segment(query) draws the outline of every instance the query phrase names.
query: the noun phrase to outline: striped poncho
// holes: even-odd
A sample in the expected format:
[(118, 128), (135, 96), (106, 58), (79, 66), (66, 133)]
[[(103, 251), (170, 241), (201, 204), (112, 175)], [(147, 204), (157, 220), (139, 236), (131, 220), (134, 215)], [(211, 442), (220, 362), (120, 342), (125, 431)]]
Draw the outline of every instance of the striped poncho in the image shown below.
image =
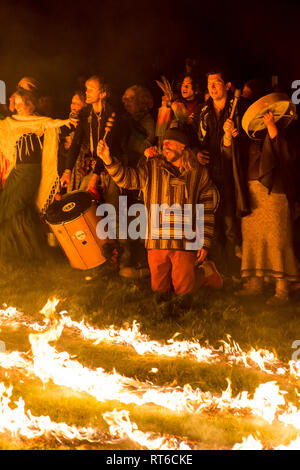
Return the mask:
[[(209, 248), (214, 234), (214, 213), (218, 205), (219, 196), (216, 188), (210, 179), (206, 168), (198, 164), (196, 168), (191, 170), (180, 171), (160, 157), (156, 157), (146, 160), (142, 160), (137, 168), (126, 168), (118, 159), (113, 159), (112, 164), (106, 166), (107, 171), (119, 187), (134, 190), (142, 190), (148, 217), (148, 231), (145, 242), (146, 249), (188, 250), (193, 240), (188, 236), (184, 236), (187, 232), (183, 226), (183, 217), (179, 217), (179, 213), (184, 214), (185, 205), (189, 204), (191, 212), (187, 211), (187, 218), (190, 218), (192, 231), (196, 234), (196, 204), (204, 204), (204, 224), (203, 239), (200, 247)], [(159, 215), (158, 224), (153, 224), (151, 218), (153, 205), (175, 207), (176, 211), (162, 211)], [(167, 224), (170, 228), (166, 235)]]

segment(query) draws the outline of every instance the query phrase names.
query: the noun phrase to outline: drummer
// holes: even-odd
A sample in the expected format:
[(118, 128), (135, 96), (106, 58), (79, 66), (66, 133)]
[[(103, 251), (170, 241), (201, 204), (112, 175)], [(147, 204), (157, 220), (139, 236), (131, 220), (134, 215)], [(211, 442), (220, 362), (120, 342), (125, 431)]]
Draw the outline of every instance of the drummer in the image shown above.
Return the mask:
[[(118, 215), (119, 211), (119, 189), (107, 172), (101, 160), (97, 155), (97, 146), (100, 139), (103, 139), (105, 132), (106, 125), (113, 112), (113, 110), (108, 100), (110, 91), (108, 86), (104, 81), (102, 77), (96, 75), (91, 77), (85, 82), (86, 92), (86, 107), (82, 112), (68, 155), (66, 165), (66, 169), (61, 178), (62, 185), (70, 185), (72, 169), (80, 154), (80, 150), (83, 144), (87, 144), (91, 162), (91, 167), (87, 175), (82, 181), (80, 187), (81, 190), (88, 190), (93, 193), (96, 199), (102, 199), (106, 202), (114, 206)], [(121, 132), (117, 118), (115, 123), (108, 135), (106, 141), (113, 155), (121, 155)], [(126, 251), (119, 249), (122, 254), (119, 261), (122, 263), (122, 256), (127, 256)]]
[[(296, 149), (286, 131), (281, 131), (271, 111), (263, 111), (263, 118), (264, 128), (260, 138), (250, 139), (247, 135), (248, 150), (243, 156), (246, 163), (247, 171), (245, 177), (248, 187), (251, 213), (242, 219), (242, 256), (241, 275), (244, 281), (244, 287), (238, 294), (244, 296), (256, 296), (263, 293), (265, 278), (273, 279), (275, 283), (275, 295), (266, 302), (273, 306), (285, 304), (289, 300), (290, 282), (299, 280), (299, 270), (293, 247), (292, 219), (294, 212), (296, 193), (295, 165), (296, 161)], [(243, 119), (243, 128), (247, 131), (246, 124), (247, 120)], [(256, 101), (253, 106), (258, 106)]]
[[(105, 195), (106, 202), (113, 202), (107, 200), (109, 196), (116, 193), (113, 186), (106, 177), (107, 174), (101, 161), (97, 156), (96, 151), (99, 140), (104, 136), (106, 124), (113, 111), (111, 106), (108, 101), (109, 93), (109, 89), (102, 77), (94, 75), (89, 78), (86, 82), (86, 107), (81, 114), (68, 155), (66, 164), (66, 168), (61, 178), (62, 185), (69, 185), (71, 180), (71, 172), (80, 153), (80, 149), (84, 143), (88, 143), (88, 148), (92, 161), (90, 171), (79, 189), (86, 190), (90, 180), (94, 174), (99, 176), (101, 189)], [(107, 142), (114, 154), (119, 154), (119, 144), (117, 136), (117, 128), (116, 123), (107, 137)], [(105, 191), (105, 182), (110, 187)]]

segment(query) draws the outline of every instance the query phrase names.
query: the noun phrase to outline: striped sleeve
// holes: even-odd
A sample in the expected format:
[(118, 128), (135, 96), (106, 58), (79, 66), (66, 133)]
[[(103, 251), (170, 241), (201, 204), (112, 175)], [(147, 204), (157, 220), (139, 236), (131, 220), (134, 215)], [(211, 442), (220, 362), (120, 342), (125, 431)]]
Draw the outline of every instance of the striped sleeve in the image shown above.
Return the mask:
[(115, 182), (119, 187), (132, 190), (139, 189), (143, 189), (146, 183), (148, 171), (147, 164), (145, 163), (141, 164), (136, 168), (125, 167), (121, 161), (113, 157), (113, 162), (109, 165), (105, 165), (106, 170)]
[(214, 235), (215, 217), (214, 215), (218, 207), (219, 203), (219, 194), (217, 189), (209, 177), (207, 169), (203, 167), (202, 181), (202, 185), (199, 196), (199, 203), (204, 205), (204, 241), (203, 248), (209, 249)]

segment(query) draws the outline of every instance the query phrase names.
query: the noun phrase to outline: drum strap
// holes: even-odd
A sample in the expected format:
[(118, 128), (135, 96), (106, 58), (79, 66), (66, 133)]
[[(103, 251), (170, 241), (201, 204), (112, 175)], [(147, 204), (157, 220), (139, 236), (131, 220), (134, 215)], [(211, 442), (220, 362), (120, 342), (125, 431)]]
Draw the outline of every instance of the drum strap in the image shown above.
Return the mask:
[[(93, 157), (94, 154), (94, 145), (92, 127), (93, 109), (92, 109), (88, 120), (89, 124), (90, 143), (90, 150)], [(97, 120), (97, 143), (99, 142), (100, 136), (100, 129), (101, 115), (96, 113), (95, 113)]]

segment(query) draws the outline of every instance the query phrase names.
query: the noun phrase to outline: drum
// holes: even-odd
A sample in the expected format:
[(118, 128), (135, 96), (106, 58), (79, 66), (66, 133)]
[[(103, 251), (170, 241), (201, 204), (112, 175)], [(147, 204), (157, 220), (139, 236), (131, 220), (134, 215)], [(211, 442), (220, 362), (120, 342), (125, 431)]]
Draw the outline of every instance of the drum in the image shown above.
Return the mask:
[(260, 140), (264, 138), (267, 131), (264, 122), (264, 114), (271, 111), (274, 115), (274, 119), (278, 128), (283, 129), (289, 125), (296, 117), (296, 107), (285, 93), (271, 93), (261, 98), (249, 106), (242, 119), (242, 126), (249, 137), (255, 140)]
[(96, 230), (97, 224), (101, 218), (96, 216), (97, 205), (89, 192), (81, 191), (75, 191), (66, 194), (59, 200), (50, 205), (45, 215), (45, 219), (55, 235), (62, 248), (69, 260), (72, 267), (84, 270), (93, 268), (102, 264), (107, 260), (102, 253), (102, 247), (109, 240), (102, 240), (97, 237)]

